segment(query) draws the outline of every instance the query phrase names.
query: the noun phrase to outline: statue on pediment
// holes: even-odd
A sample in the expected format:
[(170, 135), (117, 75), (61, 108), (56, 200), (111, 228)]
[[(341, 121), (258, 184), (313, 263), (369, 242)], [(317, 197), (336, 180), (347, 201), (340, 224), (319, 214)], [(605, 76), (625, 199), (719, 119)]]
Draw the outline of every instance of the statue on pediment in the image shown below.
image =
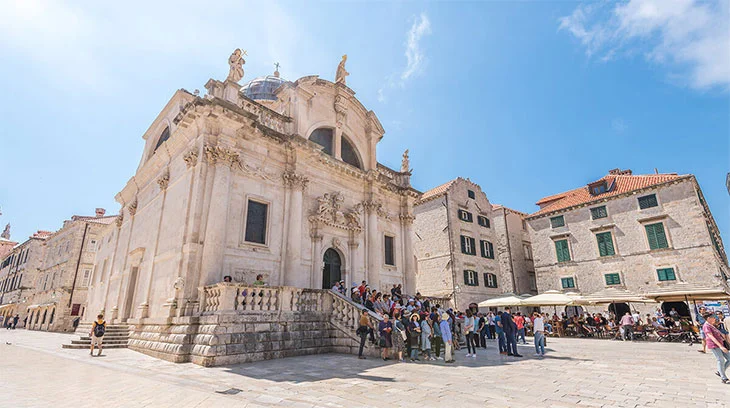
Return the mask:
[(8, 222), (5, 227), (2, 233), (1, 235), (0, 233), (0, 238), (5, 238), (3, 239), (9, 240), (10, 238), (10, 225)]
[(243, 55), (246, 55), (246, 51), (242, 51), (238, 47), (231, 55), (228, 62), (230, 67), (229, 75), (226, 80), (228, 81), (237, 82), (243, 78), (244, 74), (243, 65), (245, 62)]
[(349, 72), (346, 71), (345, 66), (347, 60), (347, 56), (346, 54), (342, 56), (342, 59), (337, 68), (336, 74), (335, 83), (338, 84), (346, 85), (346, 77), (349, 76)]

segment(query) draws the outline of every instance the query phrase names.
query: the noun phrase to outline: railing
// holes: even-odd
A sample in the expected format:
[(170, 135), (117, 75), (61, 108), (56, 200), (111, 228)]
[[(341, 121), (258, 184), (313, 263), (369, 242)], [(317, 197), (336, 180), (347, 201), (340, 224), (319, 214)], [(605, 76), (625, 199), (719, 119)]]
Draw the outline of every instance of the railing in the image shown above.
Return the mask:
[(258, 121), (263, 125), (280, 133), (286, 134), (288, 121), (286, 120), (286, 116), (279, 114), (266, 108), (251, 100), (242, 97), (240, 100), (240, 105), (242, 109), (255, 115), (258, 117)]
[[(331, 291), (329, 291), (330, 295), (332, 298), (332, 322), (337, 325), (346, 330), (350, 330), (354, 333), (357, 329), (359, 325), (360, 316), (363, 310), (367, 310), (364, 306), (360, 305), (341, 295)], [(373, 326), (377, 334), (378, 323), (384, 319), (377, 314), (369, 310), (368, 311), (370, 322)]]

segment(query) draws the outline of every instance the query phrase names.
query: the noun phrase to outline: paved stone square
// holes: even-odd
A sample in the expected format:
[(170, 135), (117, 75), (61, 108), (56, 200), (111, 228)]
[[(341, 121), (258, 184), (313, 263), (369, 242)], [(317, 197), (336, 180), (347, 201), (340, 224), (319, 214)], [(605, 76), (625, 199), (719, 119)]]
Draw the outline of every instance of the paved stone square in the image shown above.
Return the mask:
[[(162, 407), (282, 406), (295, 407), (432, 407), (436, 406), (563, 407), (583, 406), (606, 407), (730, 407), (730, 385), (723, 385), (714, 374), (715, 361), (711, 354), (703, 355), (684, 344), (644, 342), (629, 343), (588, 339), (548, 339), (548, 358), (534, 358), (532, 345), (520, 346), (524, 359), (500, 356), (493, 341), (476, 359), (465, 359), (463, 350), (457, 353), (457, 364), (447, 366), (443, 362), (407, 364), (387, 363), (377, 359), (359, 360), (355, 356), (333, 354), (292, 358), (241, 365), (206, 368), (190, 364), (175, 364), (155, 359), (126, 349), (105, 351), (102, 357), (89, 357), (88, 351), (61, 349), (61, 344), (74, 338), (68, 334), (0, 330), (0, 383), (4, 392), (0, 407)], [(237, 393), (230, 395), (219, 393), (231, 389)]]

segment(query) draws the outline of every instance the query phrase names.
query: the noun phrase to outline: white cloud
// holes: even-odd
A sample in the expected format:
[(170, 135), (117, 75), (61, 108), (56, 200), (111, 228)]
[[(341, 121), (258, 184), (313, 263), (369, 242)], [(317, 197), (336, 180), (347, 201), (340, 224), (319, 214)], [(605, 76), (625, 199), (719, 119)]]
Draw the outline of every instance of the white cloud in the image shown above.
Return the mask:
[(419, 71), (424, 60), (424, 56), (420, 46), (420, 42), (423, 36), (431, 33), (431, 26), (430, 21), (425, 13), (421, 13), (419, 17), (415, 19), (413, 24), (407, 35), (406, 49), (405, 54), (407, 61), (407, 65), (401, 76), (401, 80), (407, 80), (415, 73)]
[(620, 134), (624, 133), (627, 129), (627, 125), (624, 120), (623, 118), (614, 118), (611, 123), (611, 127), (613, 131)]
[(559, 29), (568, 31), (580, 41), (589, 57), (596, 56), (603, 62), (638, 53), (643, 54), (647, 60), (671, 70), (670, 77), (681, 78), (684, 83), (696, 89), (719, 88), (730, 89), (730, 0), (719, 0), (711, 3), (693, 0), (631, 0), (627, 2), (616, 3), (608, 2), (579, 5), (570, 16), (561, 17)]
[(424, 36), (431, 34), (431, 24), (429, 19), (424, 11), (418, 16), (414, 16), (412, 26), (406, 34), (405, 53), (407, 64), (400, 74), (395, 73), (386, 78), (386, 85), (377, 91), (377, 100), (382, 103), (387, 102), (386, 88), (405, 87), (407, 81), (416, 75), (422, 72), (426, 58), (421, 46), (421, 41)]

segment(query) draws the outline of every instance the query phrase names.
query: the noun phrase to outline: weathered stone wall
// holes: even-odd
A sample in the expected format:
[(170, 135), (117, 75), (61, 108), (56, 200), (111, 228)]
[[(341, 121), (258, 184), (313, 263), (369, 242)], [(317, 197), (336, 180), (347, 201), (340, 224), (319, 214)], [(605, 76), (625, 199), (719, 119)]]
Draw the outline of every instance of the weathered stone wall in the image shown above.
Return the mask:
[[(650, 189), (631, 196), (613, 199), (596, 205), (578, 208), (563, 213), (566, 226), (554, 229), (550, 225), (550, 216), (529, 219), (529, 227), (532, 237), (539, 292), (553, 289), (562, 290), (560, 278), (575, 277), (576, 291), (587, 294), (607, 288), (604, 275), (608, 273), (618, 273), (621, 277), (621, 287), (636, 293), (642, 293), (675, 286), (681, 282), (710, 287), (723, 287), (720, 271), (723, 266), (712, 245), (705, 219), (705, 215), (693, 183), (686, 180), (659, 188)], [(657, 250), (649, 250), (644, 224), (663, 221), (670, 248)], [(595, 232), (612, 231), (616, 256), (599, 257)], [(554, 238), (563, 235), (568, 237), (572, 261), (558, 263), (555, 250)], [(637, 198), (655, 192), (659, 203), (657, 207), (639, 210)], [(677, 277), (676, 281), (659, 282), (656, 269), (674, 267)], [(605, 204), (608, 214), (607, 218), (591, 220), (590, 208)]]

